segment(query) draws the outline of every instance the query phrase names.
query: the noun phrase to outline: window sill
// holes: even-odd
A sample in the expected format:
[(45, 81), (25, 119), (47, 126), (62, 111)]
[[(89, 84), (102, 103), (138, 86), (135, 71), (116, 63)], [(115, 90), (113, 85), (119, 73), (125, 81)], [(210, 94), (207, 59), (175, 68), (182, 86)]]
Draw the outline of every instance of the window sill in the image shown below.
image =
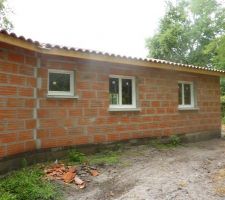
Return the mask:
[(189, 111), (194, 110), (192, 111), (197, 110), (195, 111), (199, 110), (199, 107), (178, 107), (178, 110), (181, 111), (186, 111), (191, 110)]
[(46, 98), (51, 99), (77, 99), (80, 97), (76, 95), (75, 96), (63, 95), (62, 95), (46, 95)]
[(108, 111), (111, 112), (122, 112), (126, 111), (131, 112), (138, 112), (142, 110), (139, 108), (109, 108)]

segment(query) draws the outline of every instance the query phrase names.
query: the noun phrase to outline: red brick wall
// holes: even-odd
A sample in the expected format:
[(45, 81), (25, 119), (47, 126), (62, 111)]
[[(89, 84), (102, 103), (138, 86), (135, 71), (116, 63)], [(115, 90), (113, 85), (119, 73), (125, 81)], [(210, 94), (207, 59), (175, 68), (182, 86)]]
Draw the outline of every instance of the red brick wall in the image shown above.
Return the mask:
[[(38, 131), (38, 136), (41, 140), (42, 148), (46, 148), (59, 146), (92, 143), (110, 142), (120, 140), (136, 138), (159, 136), (165, 136), (173, 134), (218, 131), (220, 130), (220, 121), (219, 78), (210, 76), (184, 73), (148, 68), (96, 62), (90, 61), (68, 59), (57, 57), (43, 57), (41, 67), (39, 71), (39, 77), (41, 77), (42, 86), (39, 92), (40, 107), (38, 111), (39, 124)], [(108, 85), (109, 75), (122, 75), (135, 76), (137, 80), (138, 99), (141, 110), (140, 112), (109, 112)], [(79, 97), (77, 100), (71, 99), (46, 99), (45, 96), (47, 92), (47, 69), (64, 69), (76, 71), (76, 90)], [(178, 111), (178, 81), (194, 81), (197, 92), (197, 103), (200, 109), (197, 111)]]
[(35, 144), (34, 140), (35, 136), (33, 130), (36, 126), (34, 118), (34, 109), (36, 105), (34, 90), (36, 86), (35, 67), (37, 60), (34, 53), (29, 51), (7, 45), (0, 42), (0, 157), (7, 156), (35, 149)]
[[(186, 73), (149, 68), (83, 60), (68, 58), (48, 56), (41, 56), (37, 57), (34, 53), (1, 44), (0, 45), (0, 144), (0, 157), (6, 156), (35, 149), (94, 143), (109, 142), (128, 139), (158, 136), (167, 136), (173, 134), (179, 134), (201, 132), (220, 132), (220, 106), (219, 77)], [(137, 81), (138, 102), (141, 112), (109, 112), (108, 85), (109, 75), (122, 75), (135, 76)], [(76, 74), (75, 86), (78, 99), (50, 99), (46, 98), (47, 90), (47, 75), (48, 69), (58, 69), (75, 70)], [(194, 81), (197, 95), (197, 103), (200, 110), (190, 111), (178, 111), (177, 107), (178, 103), (178, 81)], [(34, 97), (37, 91), (37, 98)]]

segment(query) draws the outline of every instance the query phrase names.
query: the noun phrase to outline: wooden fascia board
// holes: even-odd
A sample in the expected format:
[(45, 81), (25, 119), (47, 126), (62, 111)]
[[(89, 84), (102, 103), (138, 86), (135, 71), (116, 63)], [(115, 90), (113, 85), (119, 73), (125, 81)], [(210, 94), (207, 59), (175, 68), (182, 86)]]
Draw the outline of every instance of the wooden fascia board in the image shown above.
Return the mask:
[(5, 34), (0, 34), (0, 42), (1, 42), (16, 46), (33, 51), (43, 54), (48, 55), (62, 56), (69, 57), (85, 59), (99, 61), (114, 63), (124, 64), (138, 66), (153, 68), (171, 70), (182, 72), (194, 73), (201, 74), (217, 76), (225, 76), (225, 73), (218, 72), (214, 71), (210, 71), (199, 69), (197, 69), (168, 64), (158, 63), (147, 61), (140, 60), (136, 59), (130, 59), (117, 57), (106, 55), (91, 53), (77, 51), (61, 49), (53, 48), (49, 49), (40, 47), (35, 44), (31, 43), (28, 42)]
[(209, 75), (218, 76), (225, 76), (225, 72), (224, 74), (220, 72), (210, 71), (194, 68), (185, 67), (160, 63), (157, 63), (135, 59), (129, 59), (104, 55), (91, 53), (70, 51), (61, 49), (53, 49), (47, 50), (49, 49), (43, 49), (42, 52), (44, 54), (59, 56), (71, 57), (85, 59), (99, 61), (114, 63), (124, 64), (138, 66), (153, 68), (169, 70), (173, 70), (175, 71), (193, 73)]
[(37, 52), (41, 51), (40, 50), (40, 48), (36, 45), (29, 42), (25, 41), (21, 39), (16, 38), (5, 34), (0, 34), (0, 42), (1, 42), (15, 46), (16, 46), (26, 49)]

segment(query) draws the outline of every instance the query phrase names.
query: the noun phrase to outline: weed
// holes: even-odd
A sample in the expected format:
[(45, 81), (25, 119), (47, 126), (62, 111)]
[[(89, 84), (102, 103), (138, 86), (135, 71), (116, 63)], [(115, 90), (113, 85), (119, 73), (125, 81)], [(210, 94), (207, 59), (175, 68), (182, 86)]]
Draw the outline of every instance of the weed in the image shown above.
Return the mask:
[(180, 137), (179, 137), (176, 135), (172, 135), (171, 137), (170, 135), (169, 142), (172, 146), (177, 146), (181, 144), (181, 140)]
[(60, 196), (57, 191), (57, 188), (52, 184), (48, 181), (43, 179), (43, 175), (41, 170), (39, 169), (24, 168), (20, 170), (13, 172), (8, 176), (0, 180), (0, 200), (23, 200), (27, 199), (38, 200), (42, 199), (43, 200), (56, 200), (60, 199)]
[(70, 150), (68, 153), (68, 157), (70, 162), (81, 163), (83, 163), (86, 159), (86, 155), (80, 152), (75, 149), (74, 150)]

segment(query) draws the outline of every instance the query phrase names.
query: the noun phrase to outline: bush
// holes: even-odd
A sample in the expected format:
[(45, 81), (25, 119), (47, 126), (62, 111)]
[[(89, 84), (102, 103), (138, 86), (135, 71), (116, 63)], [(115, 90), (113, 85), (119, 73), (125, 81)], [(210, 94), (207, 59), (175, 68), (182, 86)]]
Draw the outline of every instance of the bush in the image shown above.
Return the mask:
[(4, 178), (0, 179), (0, 200), (30, 200), (28, 199), (37, 200), (56, 200), (60, 199), (60, 196), (57, 191), (57, 188), (52, 184), (48, 181), (43, 179), (43, 175), (41, 170), (37, 169), (33, 169), (25, 168), (24, 169), (17, 171), (13, 172), (8, 176)]
[[(225, 96), (221, 96), (221, 117), (224, 118), (225, 118)], [(222, 122), (224, 123), (224, 119)]]

